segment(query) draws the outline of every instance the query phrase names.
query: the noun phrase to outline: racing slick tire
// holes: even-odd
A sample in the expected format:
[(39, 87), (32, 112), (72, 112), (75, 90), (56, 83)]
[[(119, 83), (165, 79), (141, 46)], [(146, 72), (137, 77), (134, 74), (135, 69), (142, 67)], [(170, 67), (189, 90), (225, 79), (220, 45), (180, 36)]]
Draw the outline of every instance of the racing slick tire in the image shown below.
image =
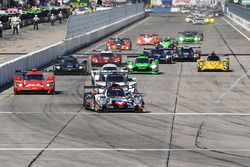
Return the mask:
[(19, 92), (15, 90), (14, 91), (14, 95), (20, 95), (20, 92)]

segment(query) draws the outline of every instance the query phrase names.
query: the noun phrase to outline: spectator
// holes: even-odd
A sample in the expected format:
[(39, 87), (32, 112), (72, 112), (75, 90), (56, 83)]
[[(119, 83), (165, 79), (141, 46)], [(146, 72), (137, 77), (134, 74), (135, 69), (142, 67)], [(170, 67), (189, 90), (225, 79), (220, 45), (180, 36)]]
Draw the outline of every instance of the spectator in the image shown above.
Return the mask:
[(39, 29), (38, 26), (39, 20), (40, 20), (38, 16), (36, 14), (34, 18), (33, 17), (34, 25), (33, 30), (36, 30), (34, 29), (38, 30)]
[(17, 34), (18, 36), (18, 30), (20, 27), (20, 25), (21, 21), (19, 17), (15, 16), (11, 18), (11, 26), (13, 29), (13, 34)]
[(51, 26), (54, 26), (55, 17), (53, 13), (50, 17), (51, 22)]
[(60, 11), (58, 15), (59, 21), (60, 25), (61, 24), (63, 17), (62, 11)]
[(0, 38), (2, 38), (3, 30), (3, 25), (1, 21), (0, 22)]

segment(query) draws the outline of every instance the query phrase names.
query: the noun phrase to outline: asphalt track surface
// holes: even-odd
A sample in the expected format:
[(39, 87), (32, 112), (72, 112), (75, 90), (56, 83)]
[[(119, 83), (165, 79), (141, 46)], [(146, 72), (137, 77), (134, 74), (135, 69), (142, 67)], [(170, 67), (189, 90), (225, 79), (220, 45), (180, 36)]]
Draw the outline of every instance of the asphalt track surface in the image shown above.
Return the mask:
[[(56, 95), (22, 95), (14, 96), (11, 89), (1, 93), (6, 95), (0, 102), (0, 166), (17, 167), (31, 166), (38, 167), (45, 167), (59, 166), (63, 167), (74, 166), (92, 167), (97, 166), (108, 167), (112, 166), (121, 167), (227, 167), (250, 167), (250, 114), (249, 110), (250, 88), (250, 80), (248, 75), (250, 56), (230, 56), (231, 72), (210, 72), (198, 73), (194, 62), (181, 62), (169, 65), (165, 64), (160, 65), (161, 75), (136, 75), (139, 91), (143, 93), (146, 105), (145, 113), (93, 113), (82, 108), (82, 98), (83, 84), (90, 84), (90, 76), (56, 76)], [(137, 35), (141, 33), (151, 32), (175, 37), (179, 31), (190, 30), (199, 30), (203, 32), (205, 37), (201, 49), (205, 54), (214, 50), (219, 53), (249, 53), (249, 44), (246, 39), (222, 19), (218, 19), (216, 25), (196, 26), (184, 23), (184, 16), (171, 14), (158, 14), (147, 18), (139, 23), (116, 34), (126, 37), (130, 37), (134, 42)], [(95, 48), (103, 48), (105, 39), (83, 50), (85, 51)], [(142, 47), (134, 45), (134, 52), (142, 51)]]

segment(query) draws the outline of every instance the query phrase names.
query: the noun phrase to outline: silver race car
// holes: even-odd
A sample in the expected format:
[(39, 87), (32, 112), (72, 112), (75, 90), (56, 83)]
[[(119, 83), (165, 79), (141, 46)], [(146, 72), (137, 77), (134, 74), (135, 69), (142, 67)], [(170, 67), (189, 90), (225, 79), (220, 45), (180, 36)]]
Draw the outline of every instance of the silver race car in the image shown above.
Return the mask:
[(125, 91), (125, 89), (118, 85), (114, 84), (112, 86), (105, 88), (103, 92), (102, 93), (96, 92), (94, 89), (92, 92), (88, 92), (84, 93), (84, 99), (83, 105), (84, 105), (86, 109), (98, 112), (119, 111), (129, 111), (142, 112), (144, 108), (144, 102), (142, 96), (137, 92)]

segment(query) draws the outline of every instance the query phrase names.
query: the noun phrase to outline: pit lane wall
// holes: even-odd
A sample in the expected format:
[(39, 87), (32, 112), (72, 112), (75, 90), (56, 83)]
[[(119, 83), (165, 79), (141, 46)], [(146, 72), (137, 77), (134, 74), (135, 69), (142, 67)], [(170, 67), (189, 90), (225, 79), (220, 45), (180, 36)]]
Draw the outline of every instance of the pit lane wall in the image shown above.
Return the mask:
[(64, 55), (69, 54), (79, 49), (89, 45), (127, 26), (146, 17), (147, 14), (143, 11), (139, 12), (136, 14), (127, 17), (107, 25), (104, 25), (101, 27), (85, 33), (76, 37), (65, 39), (65, 40), (48, 47), (28, 54), (20, 57), (11, 61), (4, 63), (0, 65), (0, 92), (3, 86), (11, 82), (15, 73), (16, 69), (26, 70), (30, 70), (35, 67), (36, 68), (40, 68), (45, 66), (53, 62), (56, 58), (56, 57)]
[(243, 7), (243, 6), (231, 3), (228, 3), (228, 18), (229, 18), (238, 24), (242, 27), (249, 31), (250, 31), (250, 9), (248, 8)]

